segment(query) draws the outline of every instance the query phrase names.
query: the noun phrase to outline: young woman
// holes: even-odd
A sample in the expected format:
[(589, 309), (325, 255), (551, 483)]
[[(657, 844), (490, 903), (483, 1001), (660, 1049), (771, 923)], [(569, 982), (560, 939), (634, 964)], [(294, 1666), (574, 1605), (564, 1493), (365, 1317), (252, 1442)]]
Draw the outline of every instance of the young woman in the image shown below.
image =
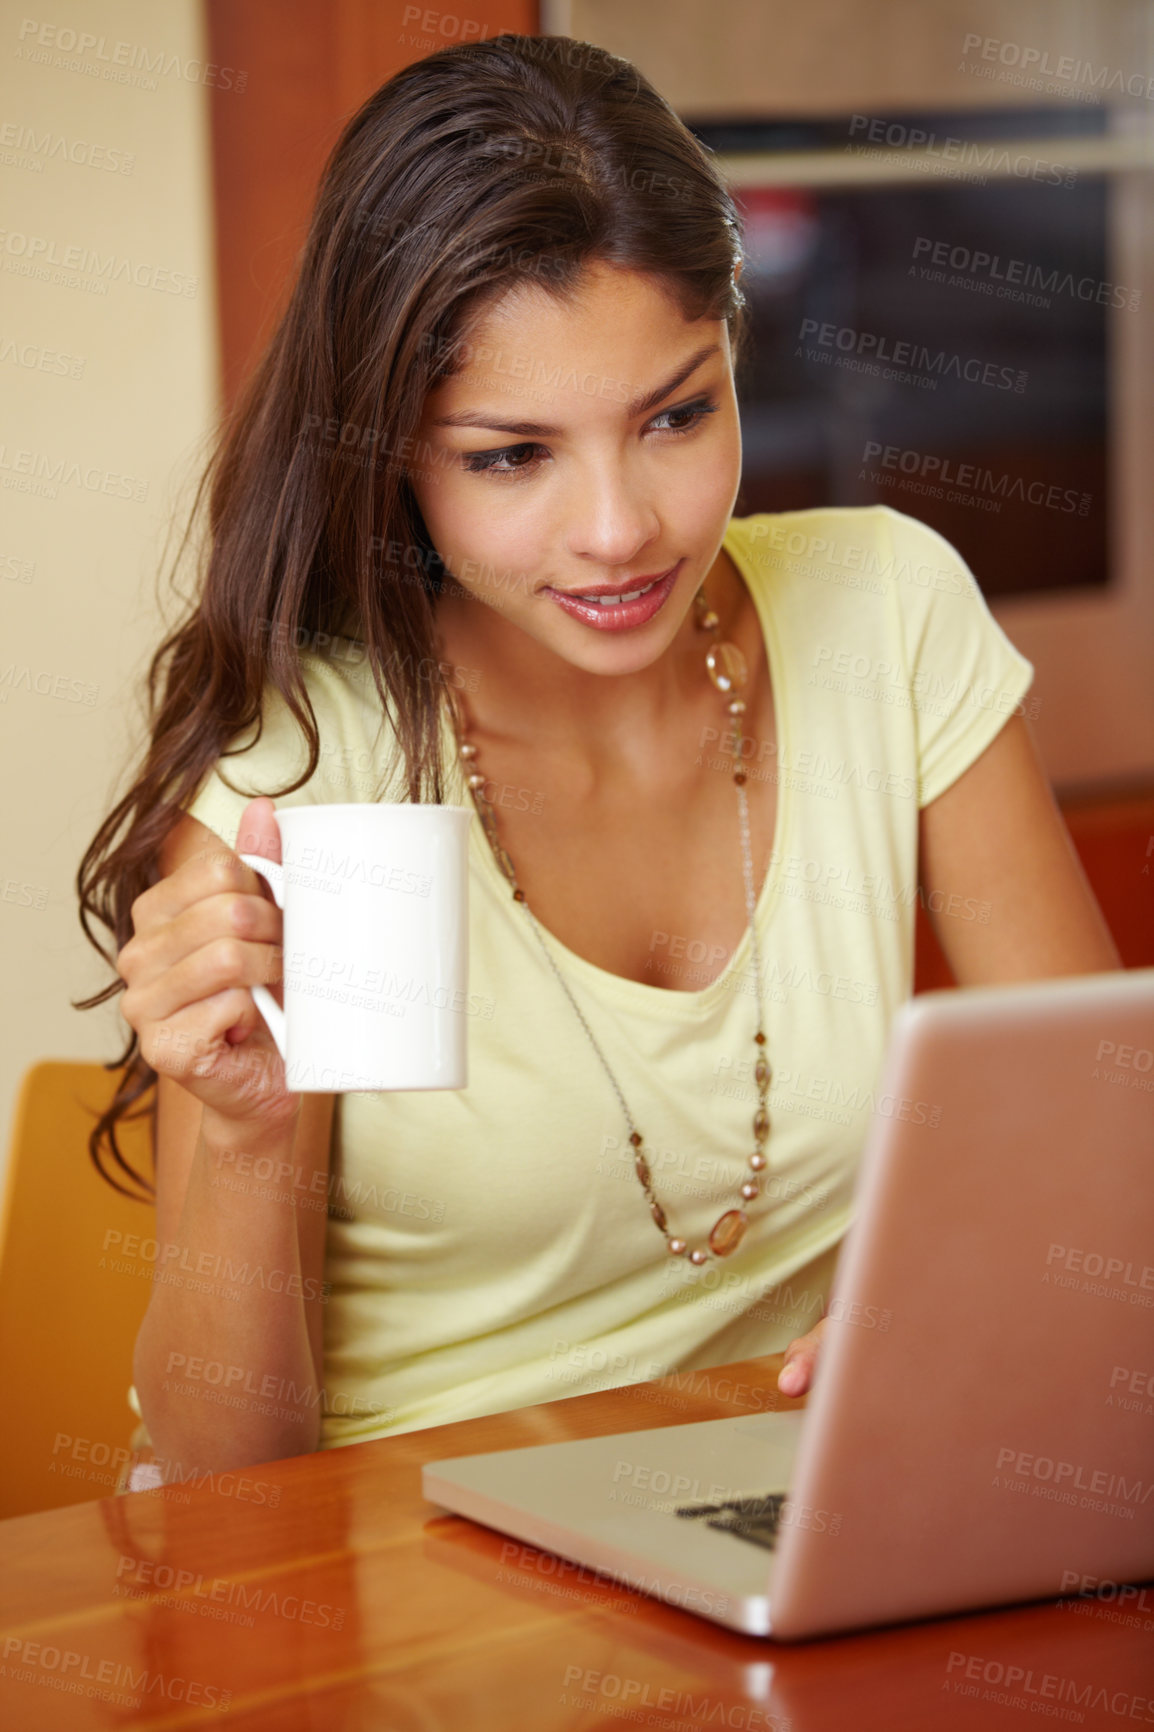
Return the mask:
[[(218, 1470), (787, 1348), (786, 1393), (807, 1388), (870, 1113), (932, 1117), (933, 1107), (876, 1094), (892, 1014), (911, 991), (914, 901), (922, 897), (961, 985), (1114, 969), (1120, 962), (1058, 816), (1021, 707), (1033, 673), (993, 620), (965, 563), (938, 534), (885, 506), (732, 518), (741, 465), (733, 370), (742, 328), (740, 233), (733, 204), (707, 155), (633, 66), (585, 43), (506, 36), (434, 54), (391, 79), (350, 122), (327, 167), (290, 306), (223, 439), (210, 476), (207, 566), (194, 612), (156, 654), (152, 746), (137, 780), (95, 839), (81, 871), (82, 907), (111, 929), (130, 1040), (122, 1095), (93, 1143), (118, 1161), (115, 1120), (156, 1081), (157, 1278), (136, 1350), (134, 1402), (159, 1456)], [(281, 915), (239, 851), (278, 857), (277, 805), (376, 799), (477, 803), (470, 858), (470, 1088), (456, 1092), (294, 1096), (248, 988), (281, 977)]]

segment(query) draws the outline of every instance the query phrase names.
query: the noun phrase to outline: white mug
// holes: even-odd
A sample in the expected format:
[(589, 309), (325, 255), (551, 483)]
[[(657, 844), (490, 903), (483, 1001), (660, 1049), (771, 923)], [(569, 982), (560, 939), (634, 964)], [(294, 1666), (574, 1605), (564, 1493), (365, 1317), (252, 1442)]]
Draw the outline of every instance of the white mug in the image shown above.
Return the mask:
[(473, 808), (432, 804), (357, 804), (290, 806), (277, 811), (283, 865), (249, 853), (239, 856), (266, 879), (284, 916), (283, 1012), (265, 986), (250, 988), (284, 1061), (290, 1091), (327, 1093), (466, 1088), (467, 1084), (468, 916), (468, 837)]

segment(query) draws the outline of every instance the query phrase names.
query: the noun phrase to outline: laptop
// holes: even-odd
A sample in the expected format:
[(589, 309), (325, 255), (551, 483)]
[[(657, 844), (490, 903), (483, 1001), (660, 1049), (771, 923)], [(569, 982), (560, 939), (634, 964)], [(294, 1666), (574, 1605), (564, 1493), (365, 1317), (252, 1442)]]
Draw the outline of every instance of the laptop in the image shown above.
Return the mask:
[(895, 1014), (880, 1092), (935, 1106), (935, 1113), (874, 1115), (864, 1141), (852, 1223), (837, 1264), (823, 1349), (807, 1406), (431, 1462), (422, 1471), (428, 1501), (740, 1632), (786, 1640), (1142, 1582), (1154, 1577), (1154, 968), (917, 995)]

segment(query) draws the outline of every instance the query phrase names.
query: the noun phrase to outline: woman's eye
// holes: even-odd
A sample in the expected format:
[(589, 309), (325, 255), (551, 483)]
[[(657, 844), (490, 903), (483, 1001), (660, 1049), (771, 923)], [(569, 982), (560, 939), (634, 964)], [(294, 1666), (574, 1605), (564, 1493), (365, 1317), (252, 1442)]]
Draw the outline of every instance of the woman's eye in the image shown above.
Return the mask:
[(486, 451), (466, 454), (463, 460), (465, 469), (471, 473), (511, 474), (524, 472), (532, 468), (537, 460), (540, 447), (532, 443), (513, 446), (493, 451)]
[[(537, 443), (527, 442), (499, 449), (462, 454), (462, 464), (467, 473), (500, 476), (526, 475), (533, 472), (548, 453)], [(649, 424), (654, 430), (676, 436), (691, 433), (706, 416), (716, 412), (718, 405), (710, 400), (704, 399), (662, 412)]]
[(663, 422), (667, 424), (658, 430), (680, 434), (692, 431), (704, 417), (716, 411), (716, 404), (704, 400), (699, 402), (681, 406), (664, 412), (656, 418), (655, 424)]

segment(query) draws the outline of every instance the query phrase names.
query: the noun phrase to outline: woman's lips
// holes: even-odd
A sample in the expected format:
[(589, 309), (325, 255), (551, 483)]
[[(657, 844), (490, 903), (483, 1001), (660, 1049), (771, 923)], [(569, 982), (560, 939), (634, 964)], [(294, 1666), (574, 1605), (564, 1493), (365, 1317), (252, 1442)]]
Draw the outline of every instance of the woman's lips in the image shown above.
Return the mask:
[[(600, 631), (619, 631), (632, 629), (649, 621), (659, 612), (674, 587), (683, 561), (678, 561), (676, 565), (657, 579), (650, 580), (651, 586), (633, 601), (606, 605), (593, 601), (583, 601), (578, 596), (550, 589), (545, 592), (567, 613)], [(634, 581), (632, 589), (641, 587)]]

